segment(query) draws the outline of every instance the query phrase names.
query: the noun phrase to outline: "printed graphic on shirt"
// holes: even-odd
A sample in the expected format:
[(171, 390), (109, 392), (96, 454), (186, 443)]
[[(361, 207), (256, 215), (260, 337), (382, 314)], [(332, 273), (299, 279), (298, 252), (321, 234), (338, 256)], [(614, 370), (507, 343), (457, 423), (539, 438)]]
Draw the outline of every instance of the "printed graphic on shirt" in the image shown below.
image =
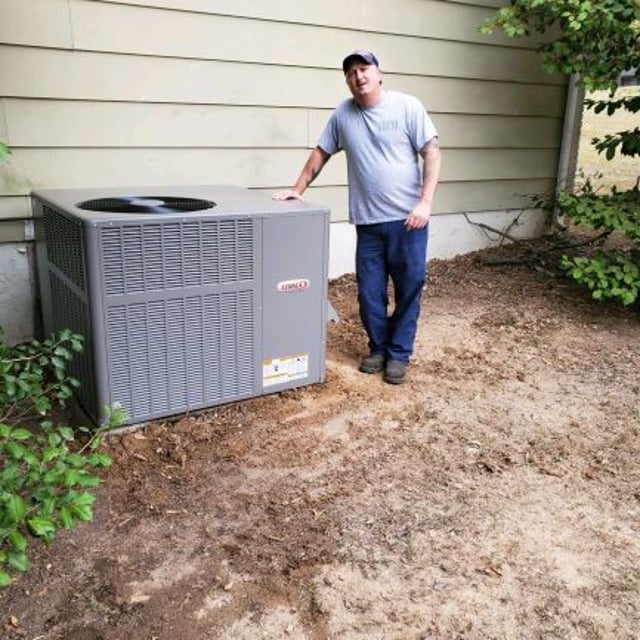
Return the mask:
[(399, 120), (385, 120), (378, 123), (378, 130), (382, 132), (387, 131), (397, 131), (399, 127)]

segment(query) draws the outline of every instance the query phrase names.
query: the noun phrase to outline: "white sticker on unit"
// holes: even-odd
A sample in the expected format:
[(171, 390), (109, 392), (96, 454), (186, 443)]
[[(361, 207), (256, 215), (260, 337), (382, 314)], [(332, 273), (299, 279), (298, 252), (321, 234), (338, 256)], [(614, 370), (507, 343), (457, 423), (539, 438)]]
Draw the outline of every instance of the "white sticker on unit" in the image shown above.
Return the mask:
[(277, 288), (278, 292), (289, 293), (307, 290), (310, 286), (310, 280), (305, 278), (301, 278), (284, 281), (282, 281), (277, 284)]
[(299, 354), (299, 355), (263, 360), (263, 387), (268, 387), (281, 384), (308, 377), (309, 373), (309, 358), (308, 354)]

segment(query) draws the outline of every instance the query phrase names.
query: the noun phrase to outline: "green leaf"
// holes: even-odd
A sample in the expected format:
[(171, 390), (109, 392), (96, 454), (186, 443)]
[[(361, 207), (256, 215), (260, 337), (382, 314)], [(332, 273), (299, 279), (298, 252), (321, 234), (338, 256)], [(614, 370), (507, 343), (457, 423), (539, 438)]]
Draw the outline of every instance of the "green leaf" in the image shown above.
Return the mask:
[(86, 460), (84, 456), (78, 453), (70, 453), (65, 456), (65, 462), (68, 466), (77, 468), (81, 468), (85, 466)]
[(34, 408), (39, 415), (44, 415), (50, 410), (51, 404), (49, 400), (44, 396), (40, 396), (34, 400)]
[(5, 572), (1, 570), (0, 571), (0, 588), (2, 588), (6, 587), (11, 584), (11, 579), (9, 575)]
[(54, 351), (55, 355), (67, 360), (71, 359), (72, 356), (70, 352), (65, 348), (61, 346), (58, 346)]
[(26, 429), (22, 428), (16, 428), (11, 431), (10, 438), (17, 440), (26, 440), (32, 437), (32, 433)]
[(73, 517), (67, 507), (63, 507), (59, 509), (58, 515), (60, 522), (64, 528), (69, 529), (73, 527), (75, 522)]
[(22, 497), (14, 494), (11, 494), (4, 499), (6, 514), (10, 523), (16, 524), (22, 521), (26, 513), (26, 506)]
[(93, 512), (90, 506), (84, 505), (73, 505), (70, 512), (80, 520), (86, 522), (90, 522), (93, 518)]
[(4, 466), (0, 472), (0, 486), (2, 486), (4, 491), (13, 492), (16, 487), (16, 481), (22, 474), (22, 470), (20, 466), (15, 460), (11, 462), (5, 462)]
[(8, 539), (9, 541), (16, 551), (20, 552), (24, 552), (27, 546), (27, 542), (25, 537), (17, 530), (14, 530), (9, 534)]
[(73, 441), (74, 439), (74, 433), (72, 428), (63, 426), (58, 428), (58, 432), (64, 440), (69, 441)]
[(9, 441), (4, 444), (3, 448), (6, 453), (11, 457), (16, 460), (22, 460), (27, 450), (23, 446), (15, 442)]
[(63, 482), (64, 472), (57, 470), (53, 469), (45, 473), (42, 479), (43, 484), (48, 485), (55, 485)]
[(66, 362), (64, 359), (57, 356), (53, 356), (51, 359), (51, 363), (54, 368), (64, 371), (66, 368)]
[(7, 555), (7, 560), (8, 564), (18, 571), (23, 572), (28, 571), (30, 564), (26, 554), (19, 552), (13, 551), (9, 551)]
[(42, 460), (44, 463), (49, 462), (60, 456), (63, 453), (59, 449), (54, 447), (51, 447), (43, 451), (42, 456)]
[(37, 537), (43, 538), (51, 536), (55, 533), (56, 529), (54, 522), (50, 518), (35, 517), (28, 520), (28, 526), (33, 535)]
[(94, 467), (107, 467), (111, 466), (112, 462), (111, 457), (106, 454), (101, 454), (99, 453), (90, 455), (87, 459), (87, 463)]
[(29, 395), (31, 391), (32, 388), (30, 384), (23, 378), (18, 378), (16, 382), (17, 382), (17, 386), (18, 386), (23, 395)]
[(92, 505), (95, 501), (96, 497), (94, 495), (84, 492), (86, 493), (81, 493), (73, 495), (73, 504), (82, 506), (85, 505)]
[(39, 507), (37, 518), (50, 519), (56, 507), (56, 501), (54, 497), (51, 496), (47, 497), (39, 497), (40, 502)]
[(98, 477), (84, 471), (82, 471), (78, 480), (77, 485), (84, 488), (94, 488), (100, 485), (101, 481)]

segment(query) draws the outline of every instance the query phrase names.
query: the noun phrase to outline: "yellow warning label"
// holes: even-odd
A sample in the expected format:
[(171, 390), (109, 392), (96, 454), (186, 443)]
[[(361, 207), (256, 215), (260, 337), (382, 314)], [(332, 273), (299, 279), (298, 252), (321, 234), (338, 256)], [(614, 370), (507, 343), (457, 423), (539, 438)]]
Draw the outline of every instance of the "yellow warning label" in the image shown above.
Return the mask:
[(263, 361), (263, 387), (268, 387), (288, 383), (295, 380), (308, 377), (309, 359), (308, 354), (299, 354), (292, 356), (288, 356), (266, 360)]

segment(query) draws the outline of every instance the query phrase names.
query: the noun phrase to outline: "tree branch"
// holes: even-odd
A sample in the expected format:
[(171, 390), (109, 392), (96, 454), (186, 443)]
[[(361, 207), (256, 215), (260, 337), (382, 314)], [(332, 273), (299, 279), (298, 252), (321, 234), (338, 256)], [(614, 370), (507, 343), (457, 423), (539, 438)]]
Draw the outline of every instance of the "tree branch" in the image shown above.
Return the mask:
[(519, 240), (510, 234), (509, 230), (518, 222), (522, 212), (515, 218), (510, 223), (506, 231), (502, 231), (481, 222), (476, 222), (471, 220), (466, 212), (462, 212), (466, 220), (470, 225), (479, 227), (484, 231), (489, 239), (491, 239), (486, 231), (493, 233), (499, 236), (503, 239), (506, 239), (512, 242), (516, 242)]

